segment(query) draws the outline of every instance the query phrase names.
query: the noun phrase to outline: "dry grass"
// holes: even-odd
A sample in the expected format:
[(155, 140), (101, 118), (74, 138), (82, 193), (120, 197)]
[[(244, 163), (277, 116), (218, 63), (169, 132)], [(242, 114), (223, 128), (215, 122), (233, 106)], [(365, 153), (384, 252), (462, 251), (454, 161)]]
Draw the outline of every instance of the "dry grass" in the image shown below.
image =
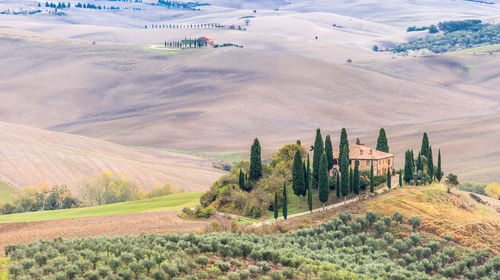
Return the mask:
[(373, 210), (391, 216), (393, 212), (397, 211), (408, 217), (415, 215), (419, 216), (422, 220), (422, 224), (419, 229), (438, 236), (448, 235), (452, 236), (454, 241), (464, 246), (471, 248), (489, 248), (496, 252), (500, 252), (500, 217), (494, 208), (476, 202), (467, 195), (462, 192), (454, 191), (450, 194), (446, 192), (446, 187), (437, 184), (425, 187), (411, 187), (399, 188), (361, 204), (361, 210)]

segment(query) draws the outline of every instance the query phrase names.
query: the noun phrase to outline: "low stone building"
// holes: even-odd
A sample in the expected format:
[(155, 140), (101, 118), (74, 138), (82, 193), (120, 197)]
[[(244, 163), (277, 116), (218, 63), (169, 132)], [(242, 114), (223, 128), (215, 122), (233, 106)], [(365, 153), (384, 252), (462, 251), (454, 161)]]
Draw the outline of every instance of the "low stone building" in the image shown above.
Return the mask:
[[(355, 159), (359, 160), (359, 170), (368, 169), (368, 171), (371, 167), (371, 163), (373, 160), (373, 165), (374, 175), (386, 174), (388, 169), (393, 173), (394, 156), (393, 154), (382, 152), (375, 149), (364, 146), (364, 144), (359, 145), (349, 145), (349, 153), (350, 165), (354, 170), (355, 164)], [(339, 154), (339, 150), (333, 151), (334, 163), (334, 168), (339, 169), (339, 162), (338, 158)]]

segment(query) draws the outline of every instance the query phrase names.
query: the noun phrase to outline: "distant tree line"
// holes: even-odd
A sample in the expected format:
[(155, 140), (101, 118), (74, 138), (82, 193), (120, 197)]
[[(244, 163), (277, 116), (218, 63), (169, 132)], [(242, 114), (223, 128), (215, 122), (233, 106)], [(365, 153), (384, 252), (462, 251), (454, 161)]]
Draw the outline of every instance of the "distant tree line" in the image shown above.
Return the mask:
[(407, 28), (407, 32), (411, 32), (418, 31), (428, 30), (430, 34), (431, 33), (438, 33), (439, 31), (436, 25), (429, 25), (431, 26), (426, 26), (420, 27), (412, 26)]
[[(45, 7), (59, 9), (63, 9), (72, 7), (70, 2), (66, 3), (62, 2), (54, 3), (50, 2), (45, 2)], [(42, 4), (38, 3), (38, 7), (41, 7), (41, 5)]]
[(100, 10), (107, 10), (105, 9), (112, 10), (118, 10), (121, 8), (117, 6), (110, 6), (106, 7), (106, 6), (97, 5), (90, 3), (80, 3), (80, 2), (75, 5), (76, 8), (79, 8), (93, 9)]
[(202, 6), (207, 6), (211, 5), (207, 3), (189, 2), (172, 1), (168, 0), (158, 0), (157, 5), (162, 6), (173, 9), (187, 9), (195, 11), (201, 10), (200, 9), (196, 7)]
[(410, 50), (417, 50), (426, 49), (434, 53), (440, 53), (477, 47), (485, 45), (500, 44), (500, 24), (482, 24), (480, 20), (465, 20), (463, 21), (455, 21), (439, 22), (438, 27), (444, 33), (436, 36), (428, 36), (411, 41), (407, 43), (403, 43), (398, 46), (392, 51), (398, 53), (406, 52)]
[[(208, 24), (151, 24), (151, 29), (200, 29), (219, 28), (223, 27), (225, 26), (218, 24), (214, 23), (210, 23)], [(148, 25), (145, 25), (146, 30), (147, 29)]]

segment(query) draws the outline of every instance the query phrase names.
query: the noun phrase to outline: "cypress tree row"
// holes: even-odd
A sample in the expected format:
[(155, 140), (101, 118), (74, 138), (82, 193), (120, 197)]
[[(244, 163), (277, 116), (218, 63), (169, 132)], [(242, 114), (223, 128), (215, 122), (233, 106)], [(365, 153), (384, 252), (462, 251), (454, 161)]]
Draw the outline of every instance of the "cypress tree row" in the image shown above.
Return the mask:
[(328, 170), (331, 170), (333, 167), (333, 149), (330, 135), (328, 135), (326, 136), (325, 145), (325, 151), (327, 159), (328, 166)]
[(283, 209), (282, 207), (283, 216), (286, 221), (287, 217), (287, 197), (286, 182), (284, 182), (283, 193)]
[(390, 190), (392, 186), (391, 178), (391, 175), (390, 168), (388, 168), (387, 171), (387, 186)]
[(430, 179), (431, 183), (434, 179), (434, 169), (433, 160), (432, 151), (432, 147), (429, 147), (428, 160), (427, 159), (428, 167), (427, 165), (428, 170), (428, 174), (430, 177)]
[(356, 159), (355, 164), (353, 179), (353, 191), (356, 195), (356, 197), (357, 199), (360, 191), (360, 182), (359, 165), (359, 161), (357, 160)]
[(346, 204), (346, 196), (348, 195), (349, 191), (349, 176), (348, 171), (349, 173), (348, 163), (349, 159), (348, 158), (348, 154), (347, 145), (344, 145), (344, 149), (342, 153), (342, 156), (340, 168), (341, 182), (341, 194), (344, 198), (344, 204)]
[(429, 142), (428, 136), (426, 132), (424, 132), (422, 142), (420, 153), (422, 155), (427, 157), (425, 158), (428, 158), (429, 150), (430, 145)]
[[(342, 128), (341, 133), (339, 147), (339, 158), (338, 156), (339, 163), (343, 156), (344, 150), (344, 146), (347, 146), (347, 154), (349, 154), (349, 146), (346, 129), (344, 128)], [(349, 155), (347, 158), (349, 159)]]
[(308, 207), (311, 213), (312, 213), (312, 194), (311, 183), (310, 185), (309, 183), (307, 192), (308, 198)]
[(243, 173), (241, 168), (240, 167), (239, 174), (239, 186), (241, 190), (246, 190), (245, 185), (245, 177), (244, 173)]
[(313, 156), (313, 168), (312, 183), (314, 187), (317, 187), (318, 183), (319, 166), (320, 164), (321, 157), (324, 152), (324, 144), (322, 138), (320, 129), (318, 128), (316, 132), (316, 136), (313, 148), (314, 149)]
[(377, 141), (377, 143), (376, 150), (388, 153), (389, 151), (388, 141), (386, 136), (385, 129), (381, 127)]
[(440, 182), (442, 178), (441, 161), (441, 157), (440, 148), (438, 151), (438, 161), (437, 170), (437, 174), (435, 175), (437, 180), (439, 181), (437, 182)]
[(305, 189), (305, 180), (303, 162), (301, 153), (299, 149), (298, 148), (295, 154), (293, 165), (292, 176), (292, 185), (294, 193), (298, 198), (297, 200), (298, 202), (298, 208), (300, 208), (300, 197), (303, 193)]
[(323, 204), (323, 210), (325, 210), (325, 205), (328, 200), (329, 196), (328, 171), (328, 164), (327, 160), (326, 155), (324, 152), (320, 160), (320, 164), (318, 178), (319, 195), (319, 199)]
[(373, 160), (372, 158), (370, 165), (370, 193), (374, 194), (374, 180), (373, 175), (374, 177), (373, 170)]
[(255, 137), (251, 150), (249, 178), (251, 181), (255, 181), (259, 180), (262, 176), (262, 168), (261, 151), (261, 147), (258, 139), (256, 138)]
[(274, 219), (277, 219), (278, 217), (278, 197), (277, 192), (275, 192), (274, 203)]

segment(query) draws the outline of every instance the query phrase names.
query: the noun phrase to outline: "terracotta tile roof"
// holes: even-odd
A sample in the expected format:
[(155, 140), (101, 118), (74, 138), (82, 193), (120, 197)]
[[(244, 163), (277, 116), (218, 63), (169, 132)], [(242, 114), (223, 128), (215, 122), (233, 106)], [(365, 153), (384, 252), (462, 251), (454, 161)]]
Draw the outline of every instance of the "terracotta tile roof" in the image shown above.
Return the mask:
[[(363, 145), (350, 145), (349, 148), (349, 158), (352, 159), (366, 160), (375, 159), (382, 159), (391, 157), (395, 156), (393, 154), (387, 153), (381, 151), (375, 150), (377, 149), (367, 147)], [(333, 153), (333, 158), (338, 159), (339, 150), (335, 150)]]

